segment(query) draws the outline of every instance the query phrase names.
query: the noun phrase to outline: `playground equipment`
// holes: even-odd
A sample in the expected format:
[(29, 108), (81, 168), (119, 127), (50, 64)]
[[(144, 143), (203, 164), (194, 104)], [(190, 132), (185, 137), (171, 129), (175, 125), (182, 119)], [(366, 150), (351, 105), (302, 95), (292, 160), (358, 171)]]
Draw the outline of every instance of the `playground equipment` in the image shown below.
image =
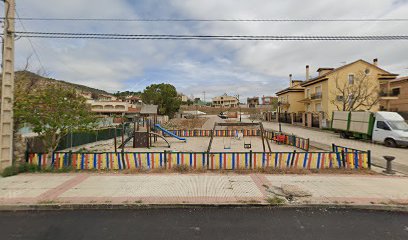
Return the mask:
[[(211, 136), (207, 152), (210, 152), (214, 136), (215, 131), (217, 126), (226, 127), (241, 127), (258, 126), (260, 130), (260, 134), (262, 141), (263, 147), (263, 151), (267, 153), (266, 148), (265, 142), (266, 142), (270, 153), (271, 152), (272, 152), (269, 141), (264, 137), (264, 133), (265, 131), (261, 122), (257, 123), (245, 123), (241, 122), (237, 123), (219, 123), (215, 122), (214, 125), (213, 129), (211, 132)], [(244, 139), (244, 148), (248, 149), (252, 148), (252, 144), (251, 139), (249, 143), (245, 142), (245, 137), (242, 135)], [(224, 143), (224, 149), (231, 149), (231, 143), (229, 146), (225, 145), (225, 139), (223, 139)], [(238, 139), (237, 131), (235, 134), (229, 133), (227, 133), (231, 135), (227, 136), (223, 136), (226, 137), (232, 137), (237, 136)], [(226, 131), (229, 132), (231, 131)]]
[(186, 142), (187, 141), (186, 138), (184, 138), (180, 137), (164, 128), (159, 124), (155, 124), (154, 127), (158, 129), (164, 133), (179, 140)]

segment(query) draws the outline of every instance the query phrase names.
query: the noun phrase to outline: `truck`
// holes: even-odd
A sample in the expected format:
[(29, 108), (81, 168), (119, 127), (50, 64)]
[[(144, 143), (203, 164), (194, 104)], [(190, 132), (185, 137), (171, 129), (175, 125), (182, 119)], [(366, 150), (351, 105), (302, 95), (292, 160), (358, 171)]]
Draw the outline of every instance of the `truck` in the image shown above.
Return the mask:
[(402, 116), (395, 112), (389, 112), (381, 111), (377, 112), (341, 111), (334, 111), (332, 116), (331, 127), (333, 131), (340, 133), (340, 137), (345, 138), (353, 137), (359, 139), (367, 139), (377, 143), (381, 143), (389, 147), (408, 146), (408, 125)]

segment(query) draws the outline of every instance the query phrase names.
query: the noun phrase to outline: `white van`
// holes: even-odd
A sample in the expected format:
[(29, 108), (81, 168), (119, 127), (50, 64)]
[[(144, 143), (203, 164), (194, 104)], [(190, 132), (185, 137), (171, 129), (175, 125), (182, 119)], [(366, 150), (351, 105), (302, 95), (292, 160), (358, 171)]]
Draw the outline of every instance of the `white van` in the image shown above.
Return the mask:
[(385, 145), (389, 147), (404, 146), (408, 146), (408, 125), (402, 116), (395, 112), (380, 112), (375, 112), (375, 122), (373, 127), (372, 140), (374, 142), (384, 143)]

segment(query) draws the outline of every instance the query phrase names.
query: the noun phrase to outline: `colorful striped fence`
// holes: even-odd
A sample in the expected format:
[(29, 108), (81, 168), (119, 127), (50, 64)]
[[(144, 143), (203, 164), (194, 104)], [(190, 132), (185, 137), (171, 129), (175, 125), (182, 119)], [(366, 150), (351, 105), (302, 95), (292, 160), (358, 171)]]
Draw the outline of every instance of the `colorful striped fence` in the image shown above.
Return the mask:
[(44, 153), (29, 153), (26, 158), (27, 163), (31, 164), (36, 165), (40, 168), (45, 168), (47, 165), (47, 157), (48, 155)]
[(358, 168), (363, 165), (364, 168), (371, 168), (371, 152), (370, 150), (366, 151), (364, 151), (352, 148), (332, 144), (332, 151), (337, 153), (342, 162), (343, 162), (350, 168)]
[(268, 130), (265, 130), (265, 137), (270, 140), (284, 144), (296, 147), (303, 150), (308, 151), (310, 146), (309, 143), (309, 139), (302, 138), (295, 135), (290, 135), (285, 133), (281, 133)]
[(102, 170), (143, 169), (173, 168), (177, 166), (187, 166), (193, 169), (203, 169), (216, 170), (225, 169), (229, 170), (242, 169), (274, 168), (283, 169), (289, 168), (306, 169), (326, 169), (337, 168), (360, 169), (370, 168), (370, 152), (358, 151), (359, 150), (347, 151), (343, 148), (341, 151), (325, 152), (275, 152), (271, 153), (265, 152), (218, 152), (214, 153), (200, 152), (150, 152), (102, 153), (82, 153), (60, 152), (53, 153), (50, 157), (51, 162), (47, 161), (47, 155), (43, 154), (29, 154), (28, 162), (42, 167), (51, 166), (57, 169), (71, 166), (75, 169), (82, 170), (89, 170), (93, 169)]
[[(214, 136), (219, 137), (230, 137), (237, 136), (239, 132), (243, 133), (243, 136), (260, 136), (260, 130), (254, 129), (248, 129), (246, 130), (215, 130), (214, 132)], [(171, 132), (178, 136), (183, 137), (210, 137), (213, 130), (170, 130), (170, 133)]]

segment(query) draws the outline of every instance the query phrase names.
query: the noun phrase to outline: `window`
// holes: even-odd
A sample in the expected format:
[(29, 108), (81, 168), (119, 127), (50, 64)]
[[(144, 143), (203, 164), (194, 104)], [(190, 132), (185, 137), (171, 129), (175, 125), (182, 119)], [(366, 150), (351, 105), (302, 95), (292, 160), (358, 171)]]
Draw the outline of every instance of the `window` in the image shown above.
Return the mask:
[(310, 89), (308, 89), (310, 88), (306, 89), (306, 98), (310, 98)]
[(392, 91), (392, 96), (396, 96), (400, 95), (400, 88), (393, 88)]
[(349, 74), (348, 77), (348, 81), (350, 85), (353, 84), (354, 84), (354, 74)]
[(389, 123), (392, 128), (393, 129), (397, 130), (408, 131), (408, 124), (404, 121), (389, 121)]
[(315, 105), (316, 111), (317, 112), (321, 112), (322, 110), (322, 105), (319, 103)]
[(370, 69), (368, 68), (366, 69), (365, 70), (365, 74), (368, 75), (370, 73)]
[(342, 95), (337, 95), (336, 97), (336, 101), (342, 102), (344, 98), (343, 97)]
[(378, 129), (389, 130), (390, 130), (390, 127), (383, 121), (377, 121), (377, 125), (376, 125)]

